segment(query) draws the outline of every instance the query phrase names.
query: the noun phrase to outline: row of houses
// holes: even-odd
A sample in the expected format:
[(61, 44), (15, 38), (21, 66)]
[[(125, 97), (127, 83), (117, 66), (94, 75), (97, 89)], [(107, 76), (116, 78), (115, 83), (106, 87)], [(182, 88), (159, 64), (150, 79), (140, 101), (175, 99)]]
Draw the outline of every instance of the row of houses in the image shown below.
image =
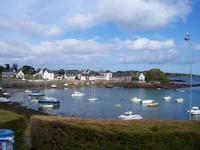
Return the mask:
[[(114, 77), (113, 78), (113, 74), (110, 72), (105, 72), (92, 74), (86, 73), (67, 73), (66, 71), (64, 75), (59, 75), (59, 74), (49, 70), (45, 69), (45, 70), (42, 69), (39, 71), (34, 75), (33, 75), (34, 77), (38, 76), (43, 79), (51, 81), (56, 80), (66, 80), (70, 81), (77, 80), (77, 79), (83, 81), (105, 81), (122, 82), (131, 82), (133, 81), (133, 77), (132, 76)], [(2, 72), (2, 78), (13, 78), (15, 77), (19, 79), (25, 80), (25, 76), (22, 70), (17, 71), (19, 72), (11, 71), (6, 71)], [(145, 82), (145, 75), (142, 73), (137, 75), (137, 79), (135, 79), (139, 82)]]

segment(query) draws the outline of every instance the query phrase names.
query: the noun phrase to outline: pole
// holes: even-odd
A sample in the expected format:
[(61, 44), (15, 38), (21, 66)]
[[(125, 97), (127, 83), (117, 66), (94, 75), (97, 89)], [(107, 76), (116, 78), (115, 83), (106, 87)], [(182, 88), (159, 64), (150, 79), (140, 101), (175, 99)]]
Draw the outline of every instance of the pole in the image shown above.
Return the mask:
[[(189, 98), (189, 110), (190, 108), (189, 115), (189, 119), (191, 119), (191, 107), (192, 103), (191, 105), (192, 101), (192, 77), (193, 79), (192, 72), (192, 48), (190, 51), (190, 83)], [(187, 32), (185, 35), (184, 39), (187, 43), (189, 45), (190, 38), (190, 34)], [(187, 47), (189, 47), (188, 45)]]

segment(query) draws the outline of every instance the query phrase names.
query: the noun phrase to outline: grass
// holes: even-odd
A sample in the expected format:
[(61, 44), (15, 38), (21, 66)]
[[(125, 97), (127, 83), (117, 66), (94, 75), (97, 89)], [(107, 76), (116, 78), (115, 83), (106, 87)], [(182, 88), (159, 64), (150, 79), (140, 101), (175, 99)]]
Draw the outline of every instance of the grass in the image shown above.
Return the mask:
[(19, 150), (24, 150), (26, 149), (23, 141), (24, 139), (23, 140), (24, 131), (26, 127), (26, 121), (25, 117), (22, 116), (12, 112), (3, 110), (0, 110), (0, 128), (3, 129), (10, 129), (14, 131), (15, 133), (15, 137), (16, 149)]
[(92, 150), (96, 149), (109, 150), (122, 150), (145, 149), (160, 149), (164, 150), (173, 149), (200, 149), (200, 121), (153, 121), (149, 120), (139, 121), (128, 121), (106, 120), (79, 119), (75, 118), (67, 118), (44, 116), (33, 116), (31, 119), (32, 124), (31, 133), (33, 146), (33, 150), (47, 149), (56, 150), (78, 150), (83, 149)]

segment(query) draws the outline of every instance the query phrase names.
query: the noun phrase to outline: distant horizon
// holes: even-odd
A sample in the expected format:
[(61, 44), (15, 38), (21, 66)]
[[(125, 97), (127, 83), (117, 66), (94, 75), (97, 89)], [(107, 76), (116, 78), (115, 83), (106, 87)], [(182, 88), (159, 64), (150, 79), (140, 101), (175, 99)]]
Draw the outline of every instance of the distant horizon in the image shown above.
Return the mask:
[[(172, 72), (189, 73), (189, 57), (192, 53), (193, 74), (200, 74), (200, 37), (199, 39), (200, 32), (199, 28), (200, 24), (199, 13), (200, 15), (200, 1), (182, 0), (158, 0), (154, 1), (138, 0), (115, 0), (114, 6), (112, 0), (71, 0), (47, 1), (32, 0), (26, 1), (8, 0), (0, 2), (0, 64), (10, 63), (9, 64), (17, 63), (20, 67), (24, 64), (30, 64), (38, 68), (44, 66), (51, 69), (64, 68), (76, 69), (87, 68), (94, 70), (101, 70), (108, 69), (113, 71), (120, 70), (148, 70), (152, 68), (159, 68), (165, 72)], [(190, 33), (191, 40), (186, 42), (184, 38), (186, 32)]]

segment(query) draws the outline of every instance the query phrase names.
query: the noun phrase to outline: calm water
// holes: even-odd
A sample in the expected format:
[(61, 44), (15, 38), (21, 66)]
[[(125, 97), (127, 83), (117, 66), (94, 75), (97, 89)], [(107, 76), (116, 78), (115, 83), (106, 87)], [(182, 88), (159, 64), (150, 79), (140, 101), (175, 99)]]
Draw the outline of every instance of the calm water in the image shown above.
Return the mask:
[[(86, 94), (80, 98), (74, 98), (70, 96), (74, 92), (74, 88), (64, 89), (47, 89), (42, 91), (47, 95), (45, 96), (54, 97), (61, 101), (60, 107), (54, 109), (50, 108), (46, 109), (42, 109), (42, 111), (47, 112), (54, 115), (73, 116), (92, 118), (117, 119), (119, 115), (127, 111), (132, 111), (140, 114), (146, 119), (172, 119), (185, 120), (189, 119), (189, 115), (188, 115), (187, 111), (189, 107), (189, 89), (184, 89), (186, 92), (182, 93), (172, 90), (168, 90), (160, 89), (162, 90), (150, 89), (135, 89), (113, 88), (96, 88), (96, 96), (99, 100), (96, 102), (89, 102), (88, 99), (93, 96), (93, 88), (85, 87), (77, 90)], [(11, 99), (19, 102), (24, 105), (29, 106), (35, 109), (40, 109), (38, 103), (31, 103), (29, 98), (23, 91), (12, 94)], [(136, 103), (131, 102), (129, 99), (136, 96), (145, 99), (152, 99), (160, 104), (160, 108), (148, 108), (147, 106)], [(193, 90), (193, 95), (192, 105), (200, 106), (200, 88), (195, 87)], [(184, 98), (184, 102), (179, 104), (175, 102), (175, 99), (180, 97)], [(163, 96), (171, 96), (173, 100), (167, 101), (163, 100)], [(113, 104), (121, 104), (121, 108), (115, 108)], [(194, 119), (200, 119), (197, 115)]]

